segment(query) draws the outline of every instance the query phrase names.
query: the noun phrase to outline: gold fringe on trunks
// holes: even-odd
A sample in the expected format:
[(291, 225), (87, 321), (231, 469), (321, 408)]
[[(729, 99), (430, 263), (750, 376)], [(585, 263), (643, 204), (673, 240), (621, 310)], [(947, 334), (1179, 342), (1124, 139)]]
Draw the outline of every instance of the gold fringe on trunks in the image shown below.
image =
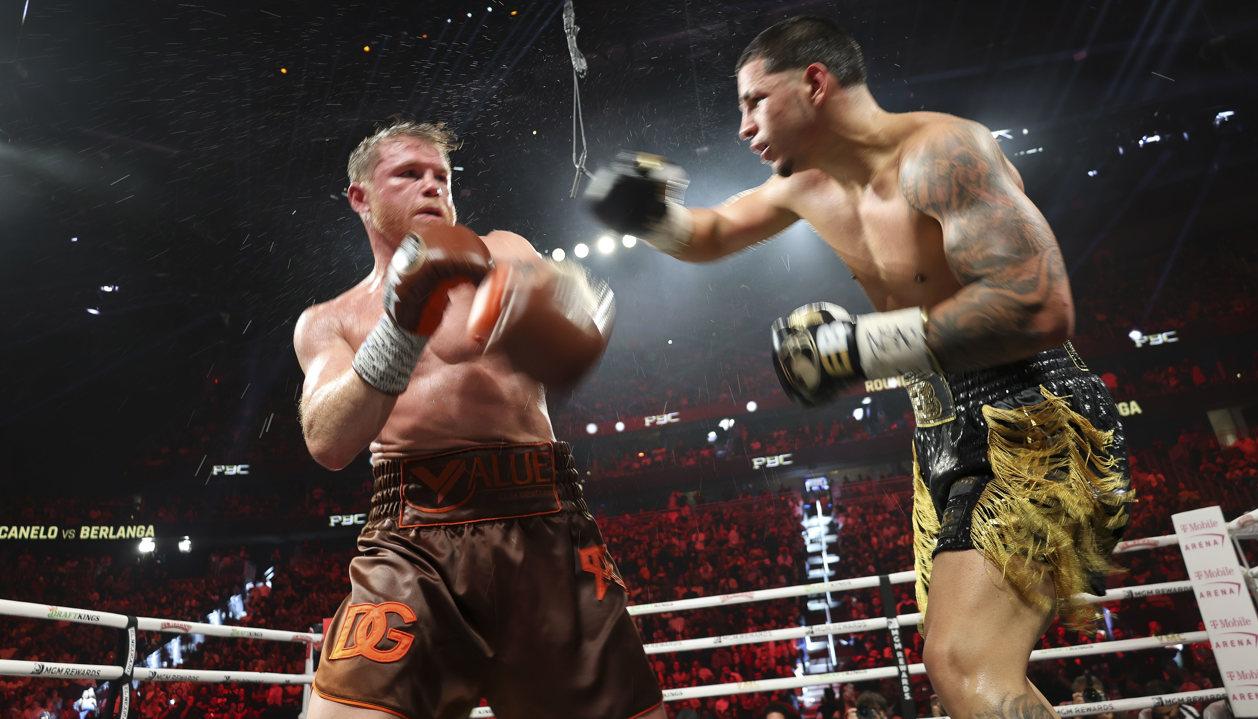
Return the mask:
[[(917, 603), (924, 620), (933, 556), (940, 530), (940, 521), (934, 507), (930, 493), (921, 476), (914, 443), (913, 452), (913, 538), (916, 580), (915, 590)], [(919, 632), (925, 636), (925, 624), (923, 620), (919, 625)]]
[[(1067, 625), (1081, 628), (1096, 619), (1093, 607), (1073, 600), (1075, 594), (1090, 590), (1090, 575), (1117, 571), (1107, 559), (1116, 541), (1116, 531), (1127, 522), (1127, 506), (1133, 495), (1117, 459), (1110, 453), (1114, 432), (1097, 430), (1088, 419), (1072, 409), (1066, 399), (1040, 388), (1044, 401), (1008, 410), (986, 405), (982, 409), (988, 428), (988, 449), (993, 478), (981, 493), (972, 515), (971, 540), (978, 551), (1002, 570), (1005, 579), (1021, 599), (1045, 611), (1055, 609)], [(922, 576), (928, 582), (931, 547), (922, 553), (931, 525), (918, 519), (923, 526), (922, 537), (915, 537), (919, 578), (919, 608), (925, 612)], [(1057, 607), (1036, 590), (1046, 575), (1052, 576)], [(925, 507), (934, 510), (920, 477), (915, 492), (924, 492)], [(933, 524), (937, 536), (938, 520)]]

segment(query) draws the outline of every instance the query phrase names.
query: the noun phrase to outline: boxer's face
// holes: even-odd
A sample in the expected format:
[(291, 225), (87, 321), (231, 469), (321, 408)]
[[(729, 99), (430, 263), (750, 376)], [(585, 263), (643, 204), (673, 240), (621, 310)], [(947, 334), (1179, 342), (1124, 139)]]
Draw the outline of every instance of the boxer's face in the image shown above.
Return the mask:
[(457, 218), (451, 198), (450, 165), (437, 147), (424, 139), (406, 136), (385, 140), (377, 149), (377, 162), (368, 183), (350, 185), (350, 201), (366, 222), (387, 238), (398, 241), (408, 232), (427, 223), (453, 224)]
[(739, 135), (764, 162), (771, 165), (776, 174), (786, 177), (805, 166), (813, 144), (819, 112), (812, 99), (812, 88), (804, 71), (796, 69), (769, 74), (764, 71), (764, 59), (755, 59), (743, 66), (738, 73), (738, 89), (742, 116)]

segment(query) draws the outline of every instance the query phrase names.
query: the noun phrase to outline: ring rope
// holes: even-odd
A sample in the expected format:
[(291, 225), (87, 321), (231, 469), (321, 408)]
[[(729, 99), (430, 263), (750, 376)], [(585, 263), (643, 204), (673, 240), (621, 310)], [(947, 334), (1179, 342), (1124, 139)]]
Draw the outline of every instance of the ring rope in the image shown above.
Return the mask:
[[(304, 643), (313, 647), (321, 643), (323, 634), (184, 622), (0, 599), (0, 615), (96, 625), (120, 629)], [(747, 603), (913, 582), (916, 575), (912, 570), (890, 574), (631, 606), (626, 609), (632, 616)], [(889, 618), (877, 618), (644, 645), (648, 654), (694, 650), (716, 646), (765, 642), (825, 634), (852, 633), (885, 629), (894, 621), (901, 627), (919, 624), (920, 612)], [(846, 683), (899, 676), (899, 667), (891, 666), (803, 676), (662, 690), (665, 701), (799, 688), (823, 684)], [(1207, 632), (1200, 631), (1035, 650), (1030, 654), (1030, 662), (1207, 642)], [(314, 673), (303, 674), (136, 668), (130, 672), (130, 678), (141, 681), (236, 682), (279, 684), (312, 684)], [(128, 673), (123, 666), (0, 660), (0, 676), (119, 679)], [(1222, 688), (1057, 707), (1060, 716), (1074, 716), (1141, 709), (1173, 702), (1193, 702), (1226, 698)], [(1190, 591), (1192, 585), (1185, 580), (1113, 589), (1098, 597), (1079, 595), (1084, 602), (1095, 603)], [(1141, 551), (1179, 544), (1174, 534), (1120, 542), (1113, 553)], [(1227, 522), (1228, 532), (1235, 538), (1258, 538), (1258, 508)], [(491, 707), (476, 708), (469, 717), (492, 717)], [(926, 674), (924, 663), (909, 665), (909, 675)], [(1245, 573), (1258, 577), (1258, 566)]]
[[(322, 634), (192, 622), (178, 620), (143, 617), (136, 617), (136, 630), (143, 631), (183, 634), (201, 634), (207, 636), (319, 644), (323, 638)], [(123, 629), (128, 627), (128, 616), (115, 613), (10, 600), (0, 599), (0, 614), (33, 619), (62, 621)]]

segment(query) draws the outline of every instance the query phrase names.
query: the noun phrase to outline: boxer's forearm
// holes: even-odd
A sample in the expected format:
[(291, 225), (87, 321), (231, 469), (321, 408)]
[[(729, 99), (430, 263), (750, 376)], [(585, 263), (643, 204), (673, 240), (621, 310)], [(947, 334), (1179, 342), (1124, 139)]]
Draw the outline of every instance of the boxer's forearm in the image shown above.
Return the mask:
[(693, 230), (689, 240), (674, 256), (684, 261), (697, 263), (713, 261), (732, 253), (741, 248), (730, 247), (721, 241), (721, 217), (715, 210), (704, 208), (686, 208), (692, 219)]
[(930, 309), (927, 324), (927, 345), (942, 368), (949, 372), (983, 369), (1019, 360), (1066, 341), (1073, 332), (1074, 312), (1069, 290), (1063, 281), (1050, 290), (1043, 287), (1042, 277), (1053, 274), (1046, 269), (1034, 273), (1040, 280), (1025, 278), (1021, 281), (1000, 282), (982, 281), (966, 286), (954, 296)]
[(396, 403), (397, 397), (383, 393), (367, 384), (350, 368), (319, 388), (303, 403), (301, 416), (304, 439), (312, 456), (320, 465), (332, 470), (343, 469), (378, 436)]
[(795, 213), (782, 207), (775, 197), (776, 189), (771, 191), (763, 186), (738, 195), (719, 207), (689, 209), (692, 230), (690, 239), (684, 252), (675, 255), (684, 260), (695, 262), (709, 262), (738, 252), (774, 237), (800, 218)]

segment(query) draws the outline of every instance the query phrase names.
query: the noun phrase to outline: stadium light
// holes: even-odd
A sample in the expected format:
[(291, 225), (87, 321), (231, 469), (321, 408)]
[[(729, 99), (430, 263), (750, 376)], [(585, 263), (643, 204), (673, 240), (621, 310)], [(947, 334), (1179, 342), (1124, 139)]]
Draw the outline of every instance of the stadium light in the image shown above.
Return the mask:
[(586, 432), (591, 435), (596, 434), (597, 430), (597, 425), (591, 422), (586, 425)]
[(551, 255), (553, 260), (557, 262), (562, 262), (566, 257), (566, 251), (562, 248), (557, 248), (552, 251)]
[(600, 254), (608, 255), (614, 252), (616, 244), (613, 237), (605, 234), (599, 237), (597, 241), (597, 248)]
[(758, 404), (753, 400), (747, 402), (746, 407), (746, 412), (755, 412), (758, 408)]
[(582, 243), (578, 243), (574, 249), (574, 253), (577, 258), (586, 258), (589, 254), (589, 248), (586, 244)]
[(187, 554), (191, 551), (192, 544), (189, 536), (184, 536), (178, 543), (178, 548), (179, 552)]
[(614, 426), (615, 430), (618, 432), (623, 432), (625, 428), (625, 425), (623, 421), (617, 421)]
[(155, 549), (155, 540), (151, 537), (143, 537), (138, 544), (138, 553), (145, 554), (152, 553)]
[(626, 249), (630, 249), (634, 247), (638, 243), (638, 238), (632, 235), (624, 235), (622, 238), (622, 244)]

